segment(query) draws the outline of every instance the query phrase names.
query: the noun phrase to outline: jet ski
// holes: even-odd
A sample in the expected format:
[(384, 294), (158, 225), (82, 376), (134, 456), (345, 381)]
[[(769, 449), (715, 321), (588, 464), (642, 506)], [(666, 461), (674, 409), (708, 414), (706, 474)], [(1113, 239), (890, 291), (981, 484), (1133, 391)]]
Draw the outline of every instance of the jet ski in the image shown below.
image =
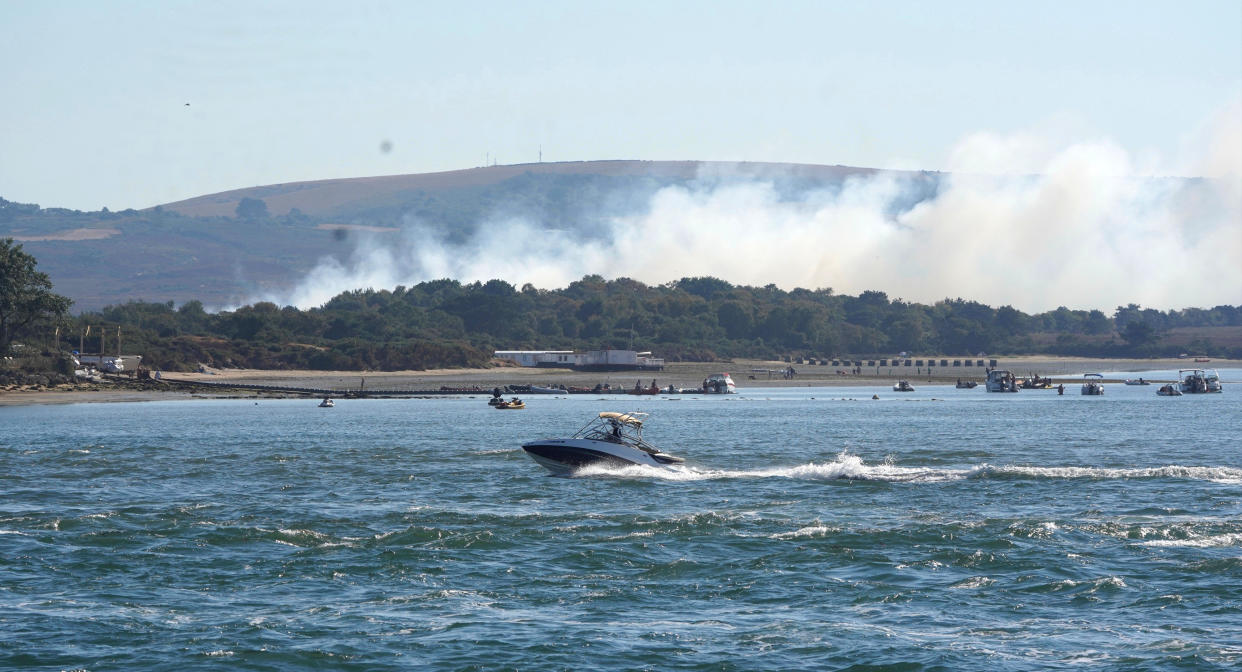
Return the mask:
[(619, 467), (637, 465), (664, 467), (684, 463), (683, 458), (667, 454), (646, 442), (642, 436), (642, 428), (647, 414), (636, 412), (625, 413), (602, 412), (571, 437), (543, 439), (523, 444), (524, 452), (554, 475), (567, 476), (584, 467), (592, 465)]

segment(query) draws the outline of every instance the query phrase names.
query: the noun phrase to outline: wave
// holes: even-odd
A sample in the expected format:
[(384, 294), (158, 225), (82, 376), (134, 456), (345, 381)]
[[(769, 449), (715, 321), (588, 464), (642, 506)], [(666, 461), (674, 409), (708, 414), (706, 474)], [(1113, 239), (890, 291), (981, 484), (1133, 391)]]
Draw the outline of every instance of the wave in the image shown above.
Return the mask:
[(1178, 547), (1211, 548), (1242, 546), (1242, 533), (1226, 533), (1215, 535), (1197, 536), (1181, 539), (1160, 539), (1141, 542), (1142, 546), (1157, 547)]
[(1171, 465), (1135, 468), (1000, 466), (986, 464), (962, 469), (905, 467), (887, 463), (868, 465), (857, 455), (842, 453), (832, 462), (812, 462), (794, 466), (744, 470), (710, 469), (686, 465), (664, 468), (637, 465), (621, 467), (594, 465), (578, 470), (576, 476), (604, 476), (624, 478), (649, 478), (673, 481), (720, 480), (755, 478), (786, 478), (798, 480), (837, 480), (897, 483), (912, 482), (932, 483), (968, 479), (994, 478), (1044, 480), (1174, 479), (1197, 480), (1234, 484), (1242, 483), (1242, 468), (1219, 466), (1193, 466)]
[(947, 470), (934, 470), (893, 466), (889, 464), (866, 465), (859, 456), (842, 453), (835, 462), (821, 463), (809, 463), (795, 466), (745, 470), (707, 469), (691, 466), (682, 466), (663, 468), (638, 465), (619, 467), (600, 465), (590, 465), (574, 473), (578, 476), (607, 476), (627, 478), (652, 478), (675, 481), (720, 480), (754, 478), (788, 478), (802, 480), (870, 480), (895, 482), (917, 480), (944, 480)]

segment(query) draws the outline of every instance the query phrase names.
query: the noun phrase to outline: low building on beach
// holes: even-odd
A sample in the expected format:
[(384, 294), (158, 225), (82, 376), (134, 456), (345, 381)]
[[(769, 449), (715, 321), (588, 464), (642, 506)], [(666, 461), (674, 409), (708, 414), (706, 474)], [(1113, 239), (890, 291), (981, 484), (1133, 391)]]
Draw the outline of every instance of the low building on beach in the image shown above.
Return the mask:
[(660, 371), (664, 369), (664, 359), (652, 357), (651, 352), (638, 352), (630, 350), (610, 350), (596, 350), (580, 353), (569, 351), (495, 351), (493, 357), (500, 359), (510, 360), (524, 367), (561, 368), (583, 371), (625, 371), (629, 370)]

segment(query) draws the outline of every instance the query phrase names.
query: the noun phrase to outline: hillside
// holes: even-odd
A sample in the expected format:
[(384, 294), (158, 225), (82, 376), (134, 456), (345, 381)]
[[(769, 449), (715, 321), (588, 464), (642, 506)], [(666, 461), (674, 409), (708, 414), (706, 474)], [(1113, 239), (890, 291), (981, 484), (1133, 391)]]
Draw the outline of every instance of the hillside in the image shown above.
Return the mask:
[(616, 160), (610, 161), (537, 163), (494, 166), (432, 173), (336, 179), (270, 185), (237, 189), (166, 204), (162, 208), (195, 217), (233, 216), (241, 198), (263, 199), (272, 215), (284, 215), (295, 209), (308, 215), (349, 218), (388, 204), (416, 204), (419, 195), (452, 191), (485, 189), (523, 176), (553, 176), (563, 178), (595, 177), (621, 185), (627, 181), (622, 178), (645, 178), (662, 183), (677, 183), (700, 179), (796, 179), (819, 183), (837, 182), (851, 175), (875, 173), (873, 169), (799, 164), (642, 161)]
[[(596, 161), (495, 166), (436, 173), (326, 180), (251, 187), (197, 197), (145, 210), (83, 212), (0, 201), (0, 237), (13, 237), (35, 256), (58, 290), (75, 301), (74, 311), (91, 310), (133, 299), (161, 302), (199, 300), (209, 306), (235, 305), (265, 292), (278, 292), (297, 284), (324, 256), (345, 260), (355, 247), (350, 239), (363, 232), (377, 236), (395, 236), (413, 222), (429, 227), (453, 244), (492, 222), (520, 218), (542, 228), (575, 232), (585, 236), (605, 234), (608, 219), (644, 211), (655, 192), (670, 185), (711, 184), (747, 180), (767, 180), (783, 193), (837, 188), (850, 176), (876, 173), (866, 168), (789, 164), (686, 162)], [(920, 187), (914, 193), (925, 196), (936, 192), (936, 174), (902, 173)], [(257, 199), (266, 213), (243, 219), (237, 215), (242, 199)]]

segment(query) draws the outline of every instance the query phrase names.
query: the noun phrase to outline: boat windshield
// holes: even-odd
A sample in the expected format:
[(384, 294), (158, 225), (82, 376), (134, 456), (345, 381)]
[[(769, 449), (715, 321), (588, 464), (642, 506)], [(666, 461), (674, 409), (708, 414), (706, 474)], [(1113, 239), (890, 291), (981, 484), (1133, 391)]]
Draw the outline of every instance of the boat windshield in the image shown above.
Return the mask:
[(661, 452), (643, 439), (642, 432), (643, 422), (647, 414), (635, 412), (628, 413), (606, 412), (601, 412), (598, 416), (581, 429), (574, 438), (581, 438), (627, 444), (651, 453)]

